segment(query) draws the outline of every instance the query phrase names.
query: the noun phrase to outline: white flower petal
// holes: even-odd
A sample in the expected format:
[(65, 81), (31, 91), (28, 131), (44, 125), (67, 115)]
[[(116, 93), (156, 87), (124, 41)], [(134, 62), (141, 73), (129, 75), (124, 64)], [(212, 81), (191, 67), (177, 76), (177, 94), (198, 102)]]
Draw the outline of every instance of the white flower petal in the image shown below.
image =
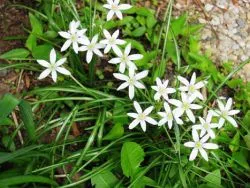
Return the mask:
[(195, 104), (190, 104), (190, 108), (193, 109), (198, 110), (196, 109), (201, 109), (202, 107), (202, 106)]
[(145, 86), (141, 83), (137, 81), (134, 83), (134, 86), (140, 89), (145, 89)]
[(217, 144), (211, 143), (204, 143), (203, 146), (203, 148), (208, 149), (218, 149), (219, 148)]
[(43, 79), (48, 76), (51, 72), (51, 70), (49, 69), (45, 69), (40, 75), (38, 78), (39, 80)]
[(78, 54), (78, 48), (79, 50), (78, 43), (77, 42), (73, 42), (73, 49), (76, 54)]
[(192, 129), (192, 137), (195, 142), (199, 141), (199, 136), (197, 131), (198, 130)]
[(195, 117), (192, 111), (188, 109), (187, 111), (186, 109), (186, 113), (188, 117), (190, 120), (191, 121), (194, 123), (195, 123)]
[(189, 161), (193, 161), (197, 156), (198, 152), (198, 149), (196, 148), (194, 148), (191, 153), (189, 159)]
[(52, 71), (52, 79), (55, 83), (57, 80), (57, 72), (56, 71)]
[(227, 116), (226, 119), (229, 123), (230, 121), (230, 125), (231, 123), (234, 127), (238, 127), (237, 122), (234, 120), (235, 119), (229, 116)]
[(146, 116), (150, 114), (154, 108), (155, 107), (151, 106), (147, 108), (146, 108), (144, 112), (144, 113)]
[(122, 15), (121, 11), (117, 10), (118, 11), (115, 11), (116, 16), (121, 20), (123, 19), (123, 15)]
[(225, 104), (225, 109), (228, 110), (230, 110), (232, 106), (233, 102), (232, 98), (229, 98), (227, 101), (226, 106)]
[(169, 99), (168, 101), (169, 103), (178, 107), (181, 107), (182, 106), (182, 102), (178, 100), (174, 99)]
[(50, 60), (51, 64), (55, 64), (56, 60), (56, 52), (54, 48), (50, 51)]
[(146, 132), (146, 122), (145, 121), (141, 121), (140, 124), (143, 131)]
[(220, 110), (223, 111), (225, 110), (225, 108), (223, 104), (220, 100), (217, 100), (218, 105)]
[(103, 56), (102, 52), (98, 49), (94, 49), (93, 52), (100, 57), (104, 57)]
[(228, 116), (229, 114), (230, 116), (238, 114), (240, 111), (241, 110), (232, 110), (228, 112)]
[(133, 102), (135, 108), (138, 113), (142, 113), (142, 110), (138, 102), (136, 101)]
[(107, 15), (107, 21), (110, 21), (114, 15), (116, 13), (112, 10), (110, 10)]
[(123, 80), (125, 81), (129, 79), (128, 76), (127, 76), (123, 74), (117, 73), (113, 73), (113, 75), (116, 79)]
[(135, 119), (135, 121), (134, 119), (130, 125), (129, 124), (129, 129), (133, 129), (134, 128), (139, 124), (139, 120)]
[(220, 128), (224, 125), (225, 121), (225, 119), (223, 118), (221, 118), (219, 119), (218, 128)]
[(205, 135), (205, 136), (201, 138), (200, 142), (203, 143), (207, 142), (207, 140), (211, 137), (209, 135)]
[(121, 62), (121, 60), (118, 56), (118, 58), (114, 58), (109, 61), (108, 62), (112, 64), (117, 64)]
[(72, 43), (71, 40), (67, 40), (63, 45), (61, 49), (61, 53), (62, 52), (68, 49)]
[(148, 74), (148, 70), (144, 70), (146, 71), (143, 71), (135, 75), (135, 79), (138, 80), (145, 78)]
[(122, 4), (118, 6), (118, 9), (121, 10), (126, 10), (131, 8), (132, 6), (128, 4)]
[(48, 61), (42, 60), (37, 60), (38, 63), (42, 66), (47, 68), (50, 67), (50, 63), (46, 62)]
[(71, 73), (66, 69), (62, 67), (57, 67), (56, 70), (57, 71), (61, 73), (62, 74), (67, 75), (71, 75)]
[(124, 63), (120, 63), (119, 68), (119, 72), (124, 73), (126, 69), (126, 64)]
[(129, 55), (131, 50), (131, 43), (129, 43), (125, 48), (124, 54), (125, 53), (127, 55)]
[(124, 89), (130, 85), (126, 82), (122, 84), (117, 88), (117, 90), (121, 90)]
[(183, 77), (179, 76), (177, 77), (179, 81), (183, 84), (187, 86), (189, 86), (189, 84), (188, 80)]
[(131, 86), (130, 84), (129, 89), (129, 98), (132, 100), (134, 98), (135, 90), (134, 86)]
[(156, 122), (153, 118), (149, 117), (148, 118), (147, 116), (145, 120), (149, 123), (153, 125), (157, 125), (158, 124), (157, 121)]
[(89, 50), (87, 52), (86, 59), (87, 63), (90, 63), (93, 57), (93, 52)]
[(208, 161), (208, 156), (206, 152), (203, 148), (200, 148), (199, 151), (202, 157), (207, 161)]
[(185, 147), (190, 147), (191, 148), (195, 147), (195, 143), (190, 141), (185, 143), (184, 144)]
[(136, 113), (127, 113), (127, 115), (131, 117), (136, 119), (138, 116), (138, 114)]
[(128, 55), (129, 60), (134, 61), (135, 60), (139, 60), (143, 58), (143, 55), (139, 54), (134, 54), (129, 56)]
[(190, 82), (191, 85), (195, 85), (196, 79), (196, 74), (195, 71), (192, 75)]
[(71, 35), (67, 32), (61, 31), (62, 32), (58, 32), (61, 37), (68, 39), (70, 39)]
[(63, 59), (58, 60), (55, 64), (56, 67), (60, 66), (65, 63), (67, 59), (65, 58), (61, 58)]
[(167, 118), (162, 118), (158, 123), (159, 126), (161, 126), (165, 124), (166, 124), (167, 120), (168, 122)]

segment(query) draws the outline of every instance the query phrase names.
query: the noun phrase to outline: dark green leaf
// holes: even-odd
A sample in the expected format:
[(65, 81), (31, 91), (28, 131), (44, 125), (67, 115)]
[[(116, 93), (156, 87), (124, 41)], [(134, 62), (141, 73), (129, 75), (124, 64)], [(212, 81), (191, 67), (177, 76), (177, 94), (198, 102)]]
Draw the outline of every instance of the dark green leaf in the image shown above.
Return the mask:
[(215, 170), (204, 177), (204, 178), (210, 185), (211, 183), (215, 186), (216, 186), (220, 187), (221, 183), (221, 176), (220, 169), (216, 169), (218, 170)]
[(237, 132), (233, 138), (229, 146), (229, 147), (232, 152), (236, 152), (239, 148), (240, 138), (240, 134), (238, 130)]
[(128, 177), (133, 177), (137, 172), (139, 170), (140, 164), (144, 159), (144, 157), (145, 155), (143, 150), (140, 145), (134, 142), (127, 142), (123, 144), (123, 145), (121, 153), (121, 164), (123, 172), (124, 175)]
[(35, 131), (35, 125), (33, 120), (33, 116), (32, 109), (30, 105), (27, 101), (22, 100), (19, 105), (20, 113), (21, 118), (27, 131), (28, 135), (31, 140), (34, 140), (36, 138)]
[(14, 95), (9, 94), (5, 94), (3, 98), (0, 101), (0, 107), (1, 111), (0, 112), (0, 122), (2, 119), (6, 119), (6, 118), (15, 108), (19, 103), (20, 101), (13, 96)]
[(92, 177), (91, 180), (92, 185), (95, 185), (95, 188), (114, 188), (117, 183), (118, 183), (118, 179), (114, 176), (112, 172), (108, 171), (104, 171)]
[(7, 59), (11, 60), (12, 59), (25, 58), (29, 56), (30, 52), (27, 50), (23, 48), (17, 48), (0, 55), (0, 59)]

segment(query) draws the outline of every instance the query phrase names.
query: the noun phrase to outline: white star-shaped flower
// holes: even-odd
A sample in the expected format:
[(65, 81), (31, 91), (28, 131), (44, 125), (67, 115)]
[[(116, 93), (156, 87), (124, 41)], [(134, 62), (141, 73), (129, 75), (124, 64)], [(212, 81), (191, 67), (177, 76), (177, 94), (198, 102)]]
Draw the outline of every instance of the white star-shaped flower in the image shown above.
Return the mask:
[(109, 11), (107, 15), (107, 21), (111, 20), (114, 15), (115, 14), (121, 21), (122, 17), (123, 19), (122, 12), (120, 11), (130, 9), (132, 6), (128, 4), (119, 4), (120, 2), (120, 0), (107, 0), (107, 3), (109, 4), (104, 4), (103, 7), (109, 9)]
[(196, 73), (194, 72), (191, 78), (190, 83), (186, 78), (179, 76), (178, 75), (178, 80), (184, 85), (180, 87), (179, 90), (183, 92), (187, 92), (190, 97), (191, 95), (196, 97), (202, 100), (204, 100), (204, 98), (200, 91), (198, 90), (205, 86), (207, 82), (205, 81), (201, 81), (197, 83), (196, 82)]
[(203, 107), (201, 106), (196, 104), (192, 104), (192, 103), (195, 99), (195, 96), (190, 96), (190, 97), (186, 94), (182, 92), (181, 95), (181, 97), (182, 101), (181, 101), (174, 99), (169, 99), (168, 102), (178, 107), (172, 112), (175, 114), (179, 117), (183, 115), (184, 113), (185, 112), (190, 120), (194, 123), (195, 123), (195, 117), (192, 111), (193, 110), (201, 109)]
[(116, 30), (112, 35), (111, 37), (111, 35), (108, 31), (104, 29), (103, 32), (106, 39), (100, 41), (100, 43), (106, 45), (105, 49), (104, 50), (105, 55), (107, 53), (112, 49), (113, 49), (113, 50), (116, 54), (120, 53), (120, 49), (119, 49), (118, 45), (122, 45), (126, 43), (124, 40), (118, 39), (119, 34), (119, 30)]
[(124, 52), (122, 53), (119, 49), (116, 53), (117, 57), (110, 60), (109, 63), (114, 64), (120, 64), (119, 67), (119, 71), (122, 73), (124, 73), (127, 66), (129, 69), (133, 68), (131, 69), (137, 70), (137, 68), (133, 61), (136, 60), (142, 59), (144, 55), (138, 54), (129, 55), (131, 50), (131, 44), (128, 44), (126, 47)]
[(60, 66), (66, 62), (66, 58), (63, 58), (57, 61), (56, 60), (56, 53), (54, 49), (52, 49), (50, 53), (50, 62), (48, 62), (44, 60), (37, 60), (37, 62), (42, 66), (47, 68), (42, 72), (38, 78), (39, 79), (44, 79), (46, 77), (51, 73), (53, 81), (56, 82), (57, 80), (57, 72), (58, 72), (65, 75), (70, 75), (71, 73), (66, 69)]
[(130, 125), (129, 124), (129, 129), (133, 129), (134, 128), (139, 124), (140, 124), (143, 131), (145, 132), (146, 130), (146, 122), (148, 122), (148, 123), (153, 125), (157, 125), (157, 120), (156, 122), (153, 118), (149, 117), (149, 115), (152, 111), (155, 108), (152, 106), (149, 107), (143, 111), (138, 102), (134, 101), (134, 106), (137, 112), (138, 113), (127, 113), (127, 115), (135, 119), (135, 121), (134, 119)]
[(162, 96), (165, 100), (168, 100), (169, 99), (168, 94), (171, 94), (177, 91), (173, 88), (169, 88), (167, 87), (169, 82), (169, 80), (166, 80), (162, 82), (160, 79), (160, 78), (157, 77), (156, 80), (156, 84), (158, 85), (154, 86), (151, 86), (153, 90), (157, 91), (154, 96), (154, 100), (159, 101)]
[(113, 73), (114, 77), (120, 80), (125, 81), (125, 82), (118, 87), (117, 90), (121, 90), (126, 88), (129, 87), (129, 98), (132, 99), (134, 98), (135, 88), (135, 87), (141, 89), (145, 89), (145, 86), (140, 82), (138, 81), (144, 78), (148, 75), (148, 70), (146, 70), (136, 74), (134, 70), (135, 69), (129, 69), (129, 76), (128, 76), (124, 74), (118, 73)]
[(62, 45), (61, 51), (63, 51), (67, 50), (70, 46), (72, 43), (73, 49), (76, 52), (74, 53), (78, 53), (79, 49), (79, 44), (81, 44), (82, 39), (86, 40), (87, 36), (86, 38), (85, 34), (87, 30), (88, 29), (82, 29), (78, 30), (78, 28), (80, 25), (80, 21), (74, 21), (74, 20), (70, 22), (69, 26), (69, 30), (67, 32), (63, 31), (60, 31), (59, 34), (61, 36), (66, 39), (67, 39), (63, 46)]
[(95, 54), (101, 57), (103, 57), (103, 55), (101, 51), (98, 49), (104, 48), (104, 45), (99, 43), (98, 42), (98, 35), (96, 35), (92, 38), (91, 42), (88, 38), (85, 40), (83, 40), (80, 42), (84, 45), (79, 48), (79, 51), (87, 51), (86, 59), (87, 63), (90, 63), (93, 57), (93, 54)]
[(206, 151), (204, 150), (207, 149), (218, 149), (218, 145), (213, 143), (206, 143), (209, 138), (209, 136), (207, 135), (200, 139), (198, 133), (194, 128), (192, 131), (192, 133), (193, 141), (188, 142), (184, 143), (184, 146), (188, 147), (193, 148), (193, 149), (190, 155), (189, 160), (192, 161), (195, 159), (199, 151), (201, 155), (207, 162), (208, 160), (208, 156)]
[(161, 126), (165, 124), (166, 122), (168, 125), (169, 129), (171, 129), (173, 124), (174, 119), (178, 125), (179, 123), (180, 125), (184, 123), (183, 122), (178, 116), (177, 117), (175, 113), (174, 115), (168, 103), (166, 102), (164, 102), (164, 106), (165, 112), (158, 112), (158, 114), (163, 118), (159, 121), (158, 125), (159, 123), (159, 126)]
[(200, 117), (199, 118), (201, 124), (193, 125), (192, 128), (197, 130), (201, 130), (200, 137), (203, 137), (206, 133), (213, 139), (215, 138), (215, 134), (213, 130), (211, 129), (219, 127), (217, 126), (219, 125), (215, 123), (211, 123), (212, 117), (213, 116), (212, 113), (208, 113), (207, 118), (206, 116), (206, 120)]
[(219, 110), (213, 110), (215, 111), (211, 110), (211, 112), (212, 112), (214, 116), (220, 117), (218, 125), (218, 128), (220, 128), (224, 125), (225, 121), (226, 120), (231, 123), (234, 127), (238, 127), (237, 123), (233, 117), (230, 117), (237, 114), (241, 111), (237, 110), (233, 110), (231, 109), (232, 107), (233, 102), (232, 98), (229, 98), (226, 103), (226, 105), (225, 105), (219, 100), (217, 100), (219, 108)]

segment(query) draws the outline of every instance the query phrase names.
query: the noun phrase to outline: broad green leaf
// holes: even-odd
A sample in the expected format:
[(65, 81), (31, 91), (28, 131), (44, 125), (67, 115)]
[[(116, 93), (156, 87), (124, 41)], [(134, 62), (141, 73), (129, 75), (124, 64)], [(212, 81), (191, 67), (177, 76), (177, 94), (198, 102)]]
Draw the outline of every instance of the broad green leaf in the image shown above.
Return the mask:
[(95, 184), (95, 188), (111, 188), (115, 187), (115, 185), (119, 182), (115, 175), (112, 172), (108, 171), (104, 171), (96, 175), (91, 178), (91, 182), (94, 187)]
[(2, 137), (2, 142), (5, 147), (10, 151), (15, 151), (16, 148), (13, 140), (9, 135), (6, 135)]
[(220, 169), (216, 169), (218, 170), (215, 170), (204, 177), (204, 179), (209, 183), (207, 184), (211, 184), (211, 183), (215, 186), (216, 186), (220, 187), (221, 183), (221, 176)]
[(177, 36), (183, 32), (183, 30), (185, 27), (187, 20), (187, 14), (183, 14), (183, 15), (176, 19), (172, 21), (171, 26), (172, 30), (174, 34), (174, 36)]
[(237, 132), (230, 143), (229, 147), (232, 152), (236, 152), (239, 148), (240, 140), (240, 134), (238, 130)]
[(132, 31), (131, 35), (134, 37), (139, 37), (143, 35), (144, 35), (144, 34), (146, 31), (146, 27), (144, 26), (140, 26), (142, 27), (139, 27), (133, 31)]
[(249, 165), (247, 161), (248, 157), (248, 152), (243, 150), (243, 148), (241, 151), (232, 153), (232, 159), (234, 160), (240, 165), (244, 168), (248, 170), (250, 170), (250, 169)]
[(35, 35), (31, 33), (26, 41), (25, 46), (31, 51), (34, 49), (37, 44), (37, 40), (36, 42), (37, 39)]
[(0, 121), (0, 126), (3, 125), (11, 125), (14, 123), (8, 118), (1, 118)]
[(40, 20), (39, 20), (31, 13), (29, 13), (29, 17), (32, 29), (32, 33), (39, 35), (42, 35), (43, 31), (43, 28), (41, 22), (40, 24)]
[(120, 123), (116, 123), (109, 132), (103, 139), (104, 140), (114, 140), (120, 138), (122, 135), (123, 137), (124, 132), (124, 128), (122, 124)]
[(0, 59), (7, 59), (11, 60), (12, 59), (25, 58), (29, 56), (30, 52), (27, 50), (23, 48), (17, 48), (0, 55)]
[(3, 98), (0, 101), (0, 121), (2, 121), (2, 119), (6, 119), (6, 118), (15, 108), (19, 103), (20, 101), (13, 96), (14, 95), (9, 94), (5, 94)]
[(145, 155), (143, 150), (140, 145), (134, 142), (127, 142), (123, 144), (121, 154), (121, 164), (123, 172), (124, 175), (128, 177), (133, 177), (137, 172), (139, 170), (140, 164), (144, 159), (144, 157)]
[(157, 24), (157, 20), (155, 19), (154, 15), (149, 15), (147, 18), (146, 22), (147, 26), (147, 27), (151, 29), (152, 28)]
[(44, 45), (40, 45), (33, 48), (32, 52), (32, 56), (36, 59), (38, 59), (49, 60), (49, 54), (52, 48), (53, 48), (52, 45), (46, 44)]
[(22, 184), (33, 183), (37, 183), (50, 184), (56, 186), (57, 186), (57, 183), (54, 181), (48, 178), (42, 176), (28, 175), (22, 175), (24, 176), (19, 176), (3, 179), (0, 180), (0, 187), (7, 186), (17, 185)]
[(31, 140), (34, 140), (36, 138), (35, 131), (35, 125), (33, 120), (33, 116), (32, 109), (30, 105), (27, 101), (22, 100), (19, 105), (20, 113), (21, 118), (27, 131), (28, 135)]
[(250, 148), (250, 133), (249, 133), (243, 137), (246, 144), (249, 150)]
[(157, 183), (152, 179), (148, 177), (144, 176), (139, 179), (137, 181), (133, 186), (133, 188), (144, 188), (145, 186), (154, 187), (158, 187)]

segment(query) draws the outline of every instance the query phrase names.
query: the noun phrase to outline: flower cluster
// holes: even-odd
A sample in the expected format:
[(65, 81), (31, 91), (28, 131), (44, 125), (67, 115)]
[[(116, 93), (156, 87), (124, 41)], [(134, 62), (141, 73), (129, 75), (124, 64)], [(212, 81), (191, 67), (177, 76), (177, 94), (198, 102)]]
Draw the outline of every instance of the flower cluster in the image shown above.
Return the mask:
[[(193, 148), (189, 159), (194, 160), (199, 152), (204, 159), (208, 161), (208, 156), (205, 149), (217, 149), (219, 145), (212, 143), (205, 143), (210, 139), (214, 139), (216, 136), (214, 129), (222, 127), (226, 121), (237, 128), (237, 123), (232, 116), (238, 114), (240, 110), (232, 110), (233, 101), (230, 97), (224, 106), (222, 101), (218, 100), (218, 110), (210, 110), (205, 117), (198, 117), (200, 123), (195, 125), (196, 121), (195, 111), (204, 109), (200, 102), (205, 99), (200, 90), (206, 86), (207, 81), (197, 81), (196, 73), (192, 73), (190, 81), (180, 75), (177, 78), (181, 85), (177, 89), (170, 86), (169, 80), (162, 80), (156, 77), (156, 85), (150, 87), (155, 93), (153, 97), (157, 104), (161, 104), (163, 111), (157, 112), (160, 121), (156, 120), (149, 115), (154, 111), (154, 106), (150, 106), (143, 111), (137, 100), (132, 102), (137, 113), (128, 113), (127, 115), (134, 119), (129, 125), (129, 129), (133, 129), (139, 124), (145, 133), (148, 124), (162, 126), (167, 125), (170, 129), (174, 126), (183, 125), (185, 121), (192, 121), (192, 133), (193, 141), (185, 142), (184, 146)], [(138, 71), (135, 61), (143, 58), (142, 54), (131, 54), (131, 44), (119, 38), (120, 31), (118, 30), (111, 34), (110, 32), (104, 29), (103, 32), (104, 39), (99, 41), (99, 36), (95, 35), (91, 38), (87, 37), (87, 29), (81, 27), (81, 22), (72, 20), (69, 25), (69, 31), (60, 31), (58, 34), (66, 40), (61, 49), (62, 53), (72, 46), (73, 50), (77, 55), (80, 52), (86, 52), (86, 62), (90, 64), (95, 54), (100, 57), (112, 51), (117, 56), (107, 61), (111, 64), (118, 65), (119, 72), (112, 75), (117, 79), (123, 82), (116, 90), (122, 90), (128, 87), (128, 96), (132, 101), (135, 97), (135, 89), (147, 89), (141, 80), (149, 74), (149, 70)], [(66, 57), (56, 61), (56, 51), (52, 48), (50, 55), (50, 62), (43, 60), (37, 60), (39, 64), (47, 68), (39, 75), (39, 79), (43, 79), (51, 73), (53, 81), (57, 82), (57, 72), (66, 75), (72, 74), (62, 66), (66, 61)], [(121, 11), (132, 8), (127, 4), (119, 4), (119, 0), (107, 0), (108, 3), (103, 6), (109, 10), (107, 17), (108, 22), (115, 14), (119, 19), (123, 18)], [(126, 45), (123, 51), (121, 45)]]

